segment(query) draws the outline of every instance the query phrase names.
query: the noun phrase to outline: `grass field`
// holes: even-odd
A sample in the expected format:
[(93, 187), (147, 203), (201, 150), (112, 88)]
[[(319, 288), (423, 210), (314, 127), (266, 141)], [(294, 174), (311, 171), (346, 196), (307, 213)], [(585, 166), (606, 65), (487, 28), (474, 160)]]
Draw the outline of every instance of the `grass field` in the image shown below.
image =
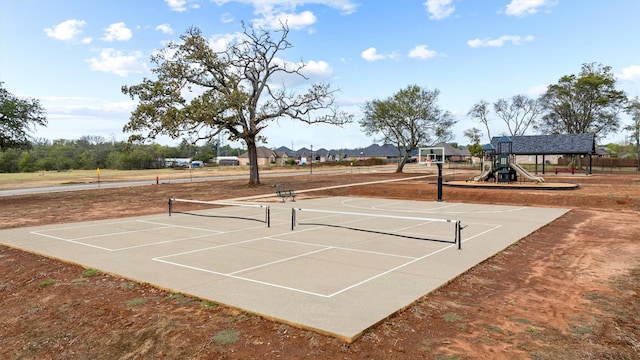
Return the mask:
[(0, 173), (0, 190), (23, 188), (51, 186), (70, 184), (104, 182), (146, 180), (153, 182), (158, 178), (159, 181), (165, 181), (169, 179), (212, 176), (223, 175), (248, 174), (248, 166), (235, 166), (233, 167), (218, 167), (167, 169), (129, 170), (120, 170), (100, 169), (99, 175), (97, 170), (46, 171), (29, 173)]

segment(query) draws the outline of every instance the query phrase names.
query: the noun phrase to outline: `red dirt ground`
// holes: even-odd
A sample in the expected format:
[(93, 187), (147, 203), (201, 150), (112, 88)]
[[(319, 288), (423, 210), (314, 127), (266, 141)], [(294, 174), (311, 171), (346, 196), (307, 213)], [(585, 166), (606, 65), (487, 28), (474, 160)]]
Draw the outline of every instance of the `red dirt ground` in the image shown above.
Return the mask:
[[(8, 247), (0, 246), (0, 359), (262, 359), (267, 358), (356, 359), (640, 359), (640, 175), (597, 174), (590, 176), (551, 176), (554, 181), (578, 182), (581, 188), (566, 191), (512, 190), (443, 188), (444, 201), (572, 208), (569, 213), (544, 227), (374, 327), (351, 344), (203, 300), (161, 290), (147, 284), (142, 284)], [(199, 199), (212, 200), (270, 193), (275, 182), (297, 190), (414, 176), (410, 174), (367, 173), (343, 175), (317, 175), (267, 179), (262, 186), (248, 187), (244, 180), (152, 185), (144, 187), (105, 189), (0, 197), (0, 229), (161, 213), (165, 211), (168, 197), (190, 197), (197, 192)], [(435, 201), (436, 188), (431, 179), (346, 187), (300, 196), (361, 196)]]

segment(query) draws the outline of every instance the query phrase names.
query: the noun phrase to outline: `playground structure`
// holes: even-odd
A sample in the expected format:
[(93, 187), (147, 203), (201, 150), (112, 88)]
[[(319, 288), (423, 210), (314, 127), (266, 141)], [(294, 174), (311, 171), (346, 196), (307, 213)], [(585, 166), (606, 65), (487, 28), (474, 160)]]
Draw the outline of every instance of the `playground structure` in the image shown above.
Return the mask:
[(500, 183), (506, 183), (517, 182), (519, 177), (533, 182), (540, 183), (545, 182), (544, 178), (531, 174), (521, 166), (515, 162), (515, 156), (512, 150), (512, 142), (509, 137), (504, 136), (498, 140), (498, 150), (492, 144), (483, 145), (483, 162), (481, 174), (472, 178), (476, 182), (485, 182), (492, 181)]

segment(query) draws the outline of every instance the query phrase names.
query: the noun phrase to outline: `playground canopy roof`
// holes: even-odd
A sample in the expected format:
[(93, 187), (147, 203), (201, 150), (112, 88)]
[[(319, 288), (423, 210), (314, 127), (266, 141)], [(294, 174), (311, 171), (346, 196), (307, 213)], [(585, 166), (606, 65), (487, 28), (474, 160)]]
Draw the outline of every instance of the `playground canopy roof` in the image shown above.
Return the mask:
[[(557, 135), (512, 136), (508, 138), (512, 141), (511, 153), (517, 155), (540, 155), (551, 154), (555, 155), (562, 154), (592, 155), (596, 154), (595, 134), (559, 134)], [(502, 137), (492, 137), (491, 144), (495, 149), (499, 149), (498, 143), (506, 140)]]

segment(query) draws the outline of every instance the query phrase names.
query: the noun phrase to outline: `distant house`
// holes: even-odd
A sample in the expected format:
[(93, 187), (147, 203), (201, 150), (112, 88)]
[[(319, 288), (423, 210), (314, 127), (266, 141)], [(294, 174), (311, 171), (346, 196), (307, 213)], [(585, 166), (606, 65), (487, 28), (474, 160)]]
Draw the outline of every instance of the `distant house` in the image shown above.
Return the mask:
[[(445, 162), (471, 162), (472, 158), (470, 152), (466, 147), (460, 148), (455, 147), (447, 143), (442, 142), (428, 147), (430, 148), (443, 148), (444, 152)], [(414, 149), (416, 150), (411, 151), (410, 156), (411, 161), (417, 161), (418, 157), (418, 149)]]
[(387, 162), (397, 162), (403, 154), (396, 146), (389, 144), (385, 144), (381, 146), (374, 144), (364, 148), (350, 150), (330, 151), (328, 157), (343, 160), (365, 160), (373, 158), (382, 159)]
[[(373, 158), (380, 159), (387, 163), (397, 163), (404, 154), (404, 150), (400, 152), (396, 146), (389, 144), (378, 145), (374, 144), (364, 148), (331, 150), (323, 148), (315, 150), (304, 147), (297, 150), (293, 150), (283, 146), (273, 150), (263, 146), (257, 146), (258, 166), (273, 165), (285, 165), (293, 160), (297, 164), (307, 164), (311, 162), (352, 161), (372, 159)], [(434, 146), (441, 147), (445, 147), (445, 155), (448, 161), (467, 161), (471, 158), (469, 152), (466, 148), (462, 149), (458, 149), (446, 143), (442, 143)], [(238, 157), (241, 164), (248, 165), (248, 153), (244, 153)]]
[[(257, 166), (266, 166), (272, 164), (277, 164), (280, 159), (280, 157), (276, 151), (263, 146), (257, 146)], [(238, 157), (240, 163), (245, 165), (249, 165), (249, 159), (248, 152), (246, 152)]]
[(466, 147), (462, 148), (458, 148), (451, 145), (447, 143), (441, 142), (432, 147), (440, 147), (444, 148), (445, 161), (454, 162), (471, 162), (471, 155), (469, 151)]

